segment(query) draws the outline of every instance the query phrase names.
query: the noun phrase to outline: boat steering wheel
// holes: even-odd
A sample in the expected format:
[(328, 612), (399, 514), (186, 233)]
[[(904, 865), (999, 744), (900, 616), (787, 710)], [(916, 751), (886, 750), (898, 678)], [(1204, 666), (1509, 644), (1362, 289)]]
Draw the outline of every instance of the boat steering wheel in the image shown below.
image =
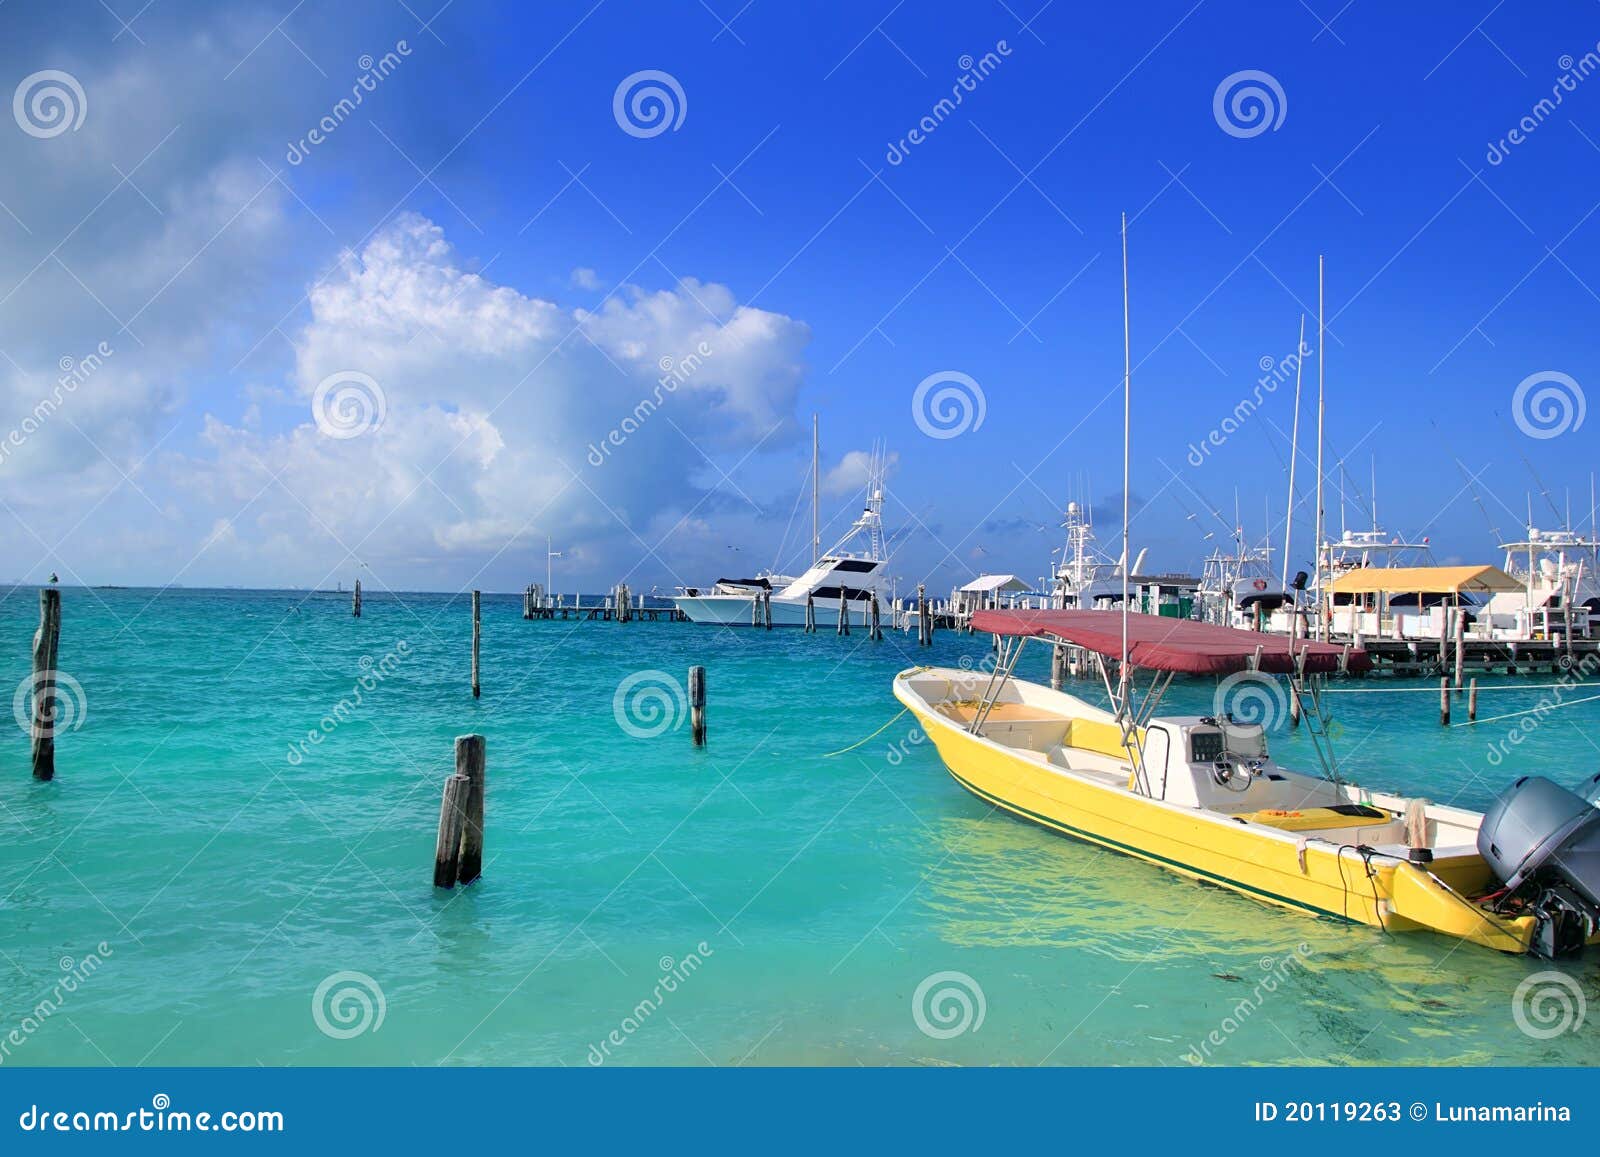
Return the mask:
[(1213, 761), (1212, 778), (1216, 784), (1231, 791), (1242, 793), (1248, 790), (1255, 776), (1256, 766), (1236, 757), (1223, 757)]

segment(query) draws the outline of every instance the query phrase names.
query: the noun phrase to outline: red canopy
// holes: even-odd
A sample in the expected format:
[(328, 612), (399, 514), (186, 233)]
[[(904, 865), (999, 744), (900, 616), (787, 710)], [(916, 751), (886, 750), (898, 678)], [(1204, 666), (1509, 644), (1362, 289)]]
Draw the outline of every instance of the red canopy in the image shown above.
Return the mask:
[[(1135, 667), (1189, 674), (1225, 674), (1249, 669), (1259, 650), (1259, 671), (1290, 674), (1295, 668), (1296, 656), (1304, 651), (1306, 673), (1330, 673), (1342, 668), (1360, 673), (1373, 665), (1365, 651), (1301, 639), (1291, 644), (1289, 637), (1235, 629), (1181, 619), (1132, 613), (1127, 616), (1129, 658)], [(1122, 655), (1122, 613), (1114, 610), (1001, 610), (979, 610), (972, 615), (972, 627), (979, 631), (1012, 636), (1053, 638), (1116, 659)]]

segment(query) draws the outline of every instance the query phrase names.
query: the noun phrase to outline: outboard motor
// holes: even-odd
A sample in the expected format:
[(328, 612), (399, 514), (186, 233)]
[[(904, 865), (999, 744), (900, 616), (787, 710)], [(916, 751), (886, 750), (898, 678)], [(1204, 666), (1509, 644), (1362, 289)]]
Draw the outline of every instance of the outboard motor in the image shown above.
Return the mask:
[(1505, 790), (1486, 813), (1477, 838), (1477, 849), (1506, 888), (1500, 905), (1521, 904), (1523, 911), (1538, 918), (1530, 950), (1540, 956), (1551, 958), (1579, 952), (1600, 925), (1600, 808), (1589, 800), (1542, 777), (1522, 777)]

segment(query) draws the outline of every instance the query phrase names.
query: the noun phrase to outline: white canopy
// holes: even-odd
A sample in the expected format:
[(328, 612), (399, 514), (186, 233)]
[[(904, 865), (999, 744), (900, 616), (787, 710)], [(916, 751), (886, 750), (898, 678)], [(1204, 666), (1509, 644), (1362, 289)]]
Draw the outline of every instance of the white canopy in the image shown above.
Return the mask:
[(958, 589), (963, 592), (979, 593), (1012, 592), (1021, 593), (1031, 589), (1031, 584), (1012, 574), (998, 574), (994, 575), (983, 575)]

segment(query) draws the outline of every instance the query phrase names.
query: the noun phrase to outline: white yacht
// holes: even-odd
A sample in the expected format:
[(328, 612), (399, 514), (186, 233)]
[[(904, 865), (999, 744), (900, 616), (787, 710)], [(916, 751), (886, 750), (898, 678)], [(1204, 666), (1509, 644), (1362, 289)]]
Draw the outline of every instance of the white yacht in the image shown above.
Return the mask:
[(1553, 633), (1568, 631), (1587, 637), (1592, 633), (1591, 615), (1600, 610), (1600, 585), (1596, 582), (1595, 565), (1600, 542), (1569, 529), (1545, 530), (1529, 525), (1522, 540), (1499, 544), (1505, 555), (1504, 570), (1523, 584), (1523, 590), (1493, 594), (1478, 614), (1479, 621), (1495, 633), (1515, 637), (1551, 637)]
[[(1119, 602), (1122, 596), (1121, 562), (1110, 558), (1101, 551), (1095, 538), (1089, 508), (1071, 500), (1066, 508), (1063, 526), (1067, 533), (1057, 561), (1053, 561), (1049, 605), (1051, 609), (1094, 609)], [(1146, 553), (1141, 551), (1134, 565), (1135, 573), (1141, 568)]]
[(847, 533), (830, 550), (819, 555), (811, 567), (797, 577), (764, 573), (748, 579), (720, 579), (708, 588), (684, 587), (674, 600), (678, 609), (692, 622), (732, 626), (759, 626), (765, 623), (764, 601), (770, 605), (772, 626), (805, 626), (808, 599), (811, 603), (817, 629), (831, 629), (837, 624), (842, 601), (851, 627), (867, 626), (870, 599), (876, 590), (878, 577), (888, 563), (882, 517), (885, 458), (881, 451), (872, 455), (864, 508)]

